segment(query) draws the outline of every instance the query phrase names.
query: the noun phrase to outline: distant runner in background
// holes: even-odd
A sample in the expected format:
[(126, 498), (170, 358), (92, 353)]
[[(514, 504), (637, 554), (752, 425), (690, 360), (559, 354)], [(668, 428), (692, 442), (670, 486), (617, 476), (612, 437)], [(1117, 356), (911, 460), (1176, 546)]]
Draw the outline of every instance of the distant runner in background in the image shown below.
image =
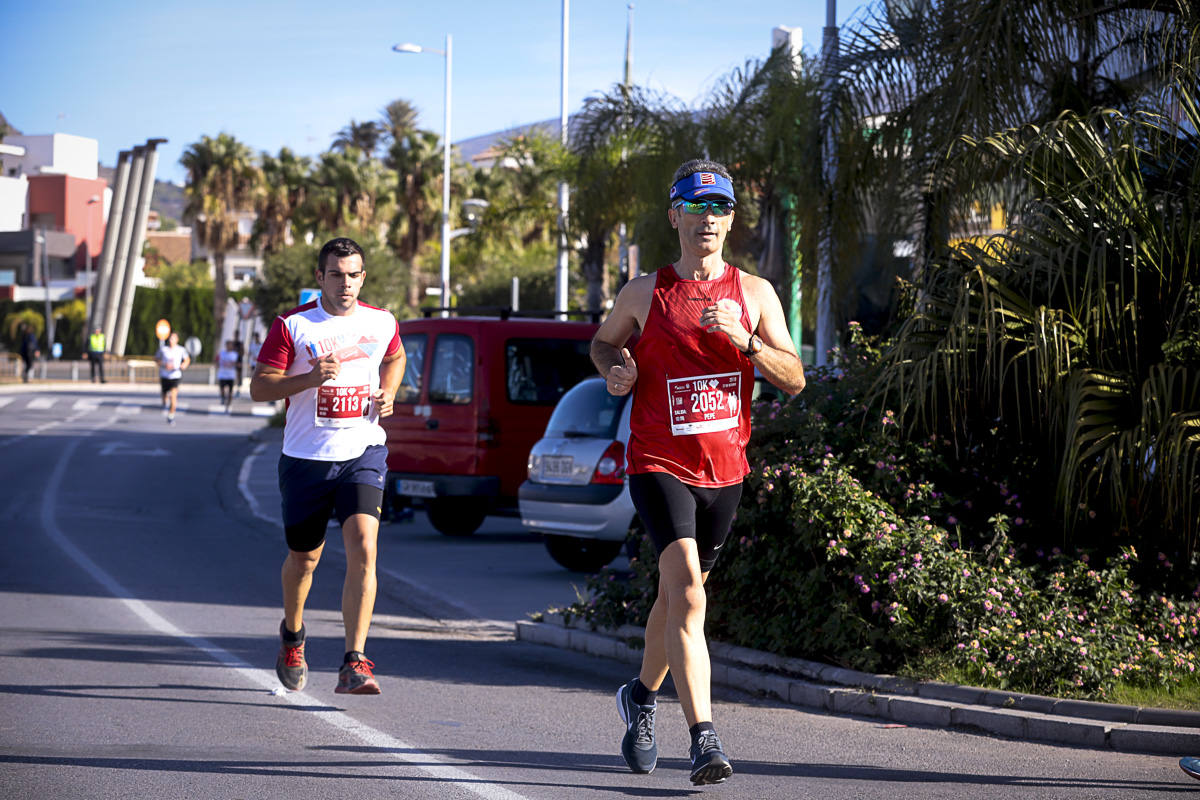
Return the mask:
[(224, 348), (218, 355), (217, 376), (221, 400), (225, 407), (226, 413), (230, 412), (234, 391), (234, 383), (237, 378), (237, 363), (238, 357), (234, 347), (234, 340), (227, 340)]
[(160, 346), (155, 358), (159, 366), (163, 405), (168, 424), (174, 424), (177, 407), (178, 389), (183, 373), (191, 363), (191, 359), (185, 348), (179, 345), (178, 334), (171, 331), (166, 342)]

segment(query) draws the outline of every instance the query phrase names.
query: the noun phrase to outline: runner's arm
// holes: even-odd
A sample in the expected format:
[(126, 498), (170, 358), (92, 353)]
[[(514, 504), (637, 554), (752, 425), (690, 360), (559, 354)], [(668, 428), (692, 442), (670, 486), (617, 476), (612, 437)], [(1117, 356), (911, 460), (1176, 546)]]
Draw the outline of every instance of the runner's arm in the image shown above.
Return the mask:
[(403, 379), (406, 365), (406, 354), (403, 348), (399, 348), (392, 356), (384, 358), (380, 366), (380, 394), (377, 399), (380, 418), (392, 415), (394, 399)]
[(639, 328), (649, 306), (648, 292), (652, 294), (654, 285), (654, 275), (635, 278), (620, 291), (611, 311), (594, 336), (590, 348), (590, 356), (599, 373), (606, 378), (611, 393), (614, 383), (619, 383), (623, 390), (616, 393), (627, 394), (637, 379), (637, 367), (625, 346), (628, 340)]
[(250, 391), (251, 399), (257, 402), (270, 402), (286, 398), (301, 391), (319, 386), (327, 379), (335, 377), (341, 366), (332, 352), (318, 360), (310, 372), (287, 376), (284, 370), (259, 363), (250, 382)]
[(756, 332), (763, 342), (762, 351), (750, 358), (758, 370), (770, 383), (792, 396), (803, 390), (806, 384), (802, 362), (795, 349), (779, 299), (770, 283), (761, 278), (756, 278), (753, 284), (754, 295), (759, 307), (760, 315)]

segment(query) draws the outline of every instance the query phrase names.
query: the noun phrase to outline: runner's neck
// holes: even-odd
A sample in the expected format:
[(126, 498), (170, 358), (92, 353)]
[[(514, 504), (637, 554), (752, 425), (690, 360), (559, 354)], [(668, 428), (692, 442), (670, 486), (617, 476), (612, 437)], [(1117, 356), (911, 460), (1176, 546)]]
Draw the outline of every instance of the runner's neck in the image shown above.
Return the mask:
[(716, 279), (722, 276), (725, 270), (725, 262), (722, 254), (716, 253), (700, 259), (682, 255), (679, 260), (672, 265), (678, 276), (683, 279), (703, 281)]

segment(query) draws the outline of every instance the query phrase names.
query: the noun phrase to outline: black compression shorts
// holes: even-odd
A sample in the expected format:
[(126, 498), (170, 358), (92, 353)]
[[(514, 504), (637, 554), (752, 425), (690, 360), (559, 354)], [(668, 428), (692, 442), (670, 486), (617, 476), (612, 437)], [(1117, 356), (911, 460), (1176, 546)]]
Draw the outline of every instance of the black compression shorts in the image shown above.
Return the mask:
[(333, 462), (302, 459), (281, 454), (278, 467), (279, 483), (282, 501), (282, 514), (288, 548), (298, 552), (311, 552), (323, 543), (329, 519), (334, 512), (340, 525), (354, 514), (366, 514), (378, 519), (381, 515), (387, 451), (384, 445), (369, 446), (359, 458)]
[(715, 488), (691, 486), (666, 473), (651, 472), (628, 475), (630, 496), (647, 532), (660, 555), (669, 544), (679, 539), (690, 538), (696, 539), (702, 573), (711, 570), (727, 537), (741, 497), (742, 483)]

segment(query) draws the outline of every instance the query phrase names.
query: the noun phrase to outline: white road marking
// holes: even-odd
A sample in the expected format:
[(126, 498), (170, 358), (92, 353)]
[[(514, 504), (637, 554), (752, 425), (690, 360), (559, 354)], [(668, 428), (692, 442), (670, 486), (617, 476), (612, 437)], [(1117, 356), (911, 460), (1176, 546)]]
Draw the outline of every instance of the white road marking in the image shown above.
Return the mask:
[[(158, 632), (181, 640), (234, 671), (248, 682), (272, 693), (280, 684), (274, 672), (256, 668), (205, 638), (189, 634), (177, 627), (115, 580), (72, 542), (57, 525), (54, 512), (58, 505), (58, 493), (67, 465), (79, 442), (69, 441), (46, 484), (41, 506), (41, 523), (48, 537), (74, 561), (148, 626)], [(317, 718), (380, 752), (387, 754), (438, 780), (453, 782), (460, 788), (487, 800), (529, 800), (500, 785), (484, 782), (478, 777), (431, 754), (422, 752), (411, 745), (373, 728), (340, 711), (328, 710), (328, 703), (307, 697), (303, 692), (290, 692), (281, 698), (292, 705), (307, 709)], [(246, 464), (266, 446), (261, 443), (244, 464), (239, 476), (239, 487), (248, 471)]]
[(128, 403), (121, 403), (115, 408), (116, 413), (122, 415), (133, 415), (140, 414), (142, 410), (142, 406)]
[(13, 402), (14, 398), (10, 396), (5, 397), (0, 397), (0, 408), (4, 407)]
[(101, 401), (93, 399), (78, 399), (72, 406), (73, 410), (88, 411), (92, 411), (100, 407)]
[(48, 397), (35, 397), (30, 400), (27, 405), (27, 409), (44, 410), (51, 408), (55, 403), (58, 398)]

